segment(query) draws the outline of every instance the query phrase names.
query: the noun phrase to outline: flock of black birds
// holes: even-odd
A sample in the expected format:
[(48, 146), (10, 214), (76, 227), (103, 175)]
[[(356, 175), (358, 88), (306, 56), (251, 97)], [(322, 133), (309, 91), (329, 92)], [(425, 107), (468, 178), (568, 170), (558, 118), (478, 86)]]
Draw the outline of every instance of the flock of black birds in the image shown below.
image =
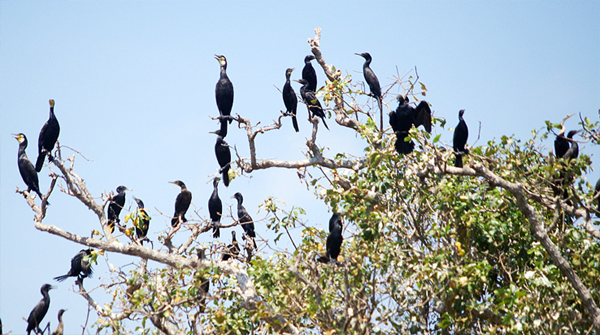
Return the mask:
[[(50, 112), (48, 120), (41, 129), (38, 141), (38, 155), (35, 167), (26, 155), (27, 139), (23, 133), (13, 134), (19, 143), (18, 158), (19, 171), (29, 193), (33, 191), (44, 201), (49, 204), (40, 191), (37, 173), (41, 171), (47, 155), (50, 162), (54, 159), (51, 153), (55, 146), (60, 132), (60, 127), (54, 112), (55, 100), (49, 100)], [(224, 55), (214, 55), (220, 65), (220, 77), (215, 88), (216, 103), (219, 111), (220, 130), (214, 132), (217, 136), (215, 147), (215, 153), (224, 185), (229, 187), (231, 156), (230, 148), (225, 139), (229, 126), (235, 118), (231, 116), (235, 89), (227, 75), (227, 61)], [(432, 122), (432, 113), (427, 101), (420, 101), (416, 107), (411, 107), (407, 95), (399, 95), (397, 110), (389, 112), (389, 123), (396, 137), (395, 149), (399, 155), (410, 154), (414, 149), (414, 144), (408, 135), (412, 127), (423, 126), (427, 132), (431, 132)], [(300, 97), (307, 107), (309, 114), (309, 118), (318, 116), (328, 130), (325, 113), (316, 95), (317, 89), (317, 74), (311, 63), (316, 57), (309, 55), (304, 58), (305, 65), (302, 71), (302, 78), (294, 81), (301, 84)], [(334, 212), (329, 222), (329, 233), (326, 243), (326, 254), (317, 258), (321, 263), (337, 262), (343, 239), (342, 233), (343, 227), (341, 214)], [(60, 282), (69, 277), (77, 277), (76, 283), (82, 286), (84, 278), (90, 277), (93, 273), (90, 262), (91, 249), (83, 249), (72, 258), (69, 273), (53, 278)], [(116, 194), (109, 199), (107, 213), (107, 225), (112, 234), (116, 225), (122, 232), (126, 228), (120, 224), (119, 216), (125, 204), (127, 187), (119, 186), (116, 190)], [(459, 110), (459, 122), (454, 131), (453, 146), (456, 167), (463, 167), (463, 156), (469, 154), (466, 145), (468, 137), (468, 128), (463, 116), (465, 110)], [(223, 205), (218, 193), (218, 185), (222, 178), (218, 176), (213, 178), (213, 191), (208, 201), (208, 206), (214, 238), (219, 238)], [(40, 333), (39, 325), (48, 310), (50, 302), (49, 291), (54, 287), (45, 283), (41, 289), (42, 299), (31, 312), (28, 319), (27, 334), (31, 332)], [(285, 73), (286, 80), (282, 91), (282, 95), (286, 110), (285, 115), (291, 116), (294, 129), (298, 133), (297, 110), (298, 98), (291, 84), (291, 75), (294, 69), (289, 67)], [(382, 117), (381, 125), (383, 130), (382, 91), (377, 77), (370, 67), (373, 57), (368, 53), (356, 53), (364, 58), (363, 73), (370, 90), (370, 96), (376, 99)], [(185, 215), (191, 203), (192, 194), (181, 180), (172, 183), (182, 188), (175, 201), (175, 210), (171, 223), (172, 227), (177, 227), (181, 224), (187, 222)], [(577, 158), (579, 151), (577, 143), (572, 137), (579, 131), (571, 131), (564, 137), (565, 127), (557, 136), (555, 142), (556, 157), (566, 159)], [(238, 221), (244, 231), (244, 237), (252, 241), (253, 248), (257, 248), (254, 222), (243, 204), (243, 195), (237, 191), (233, 196), (237, 201), (237, 211)], [(142, 244), (147, 237), (150, 221), (142, 201), (134, 197), (140, 214), (140, 219), (135, 228), (138, 241)], [(221, 259), (226, 261), (239, 255), (240, 249), (235, 232), (232, 231), (232, 242), (226, 247)], [(59, 313), (59, 328), (54, 333), (63, 334), (62, 314), (66, 311), (61, 309)], [(596, 192), (600, 191), (600, 179), (596, 186)]]

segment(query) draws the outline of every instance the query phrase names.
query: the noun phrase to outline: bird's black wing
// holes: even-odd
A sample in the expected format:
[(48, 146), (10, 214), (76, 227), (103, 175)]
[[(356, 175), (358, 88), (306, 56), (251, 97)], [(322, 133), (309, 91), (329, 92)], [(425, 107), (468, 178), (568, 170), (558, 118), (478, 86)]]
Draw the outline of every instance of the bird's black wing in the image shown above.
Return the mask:
[(431, 115), (432, 113), (428, 103), (425, 101), (421, 101), (416, 108), (416, 112), (414, 115), (414, 124), (416, 128), (422, 124), (427, 132), (431, 132), (431, 128), (432, 124)]

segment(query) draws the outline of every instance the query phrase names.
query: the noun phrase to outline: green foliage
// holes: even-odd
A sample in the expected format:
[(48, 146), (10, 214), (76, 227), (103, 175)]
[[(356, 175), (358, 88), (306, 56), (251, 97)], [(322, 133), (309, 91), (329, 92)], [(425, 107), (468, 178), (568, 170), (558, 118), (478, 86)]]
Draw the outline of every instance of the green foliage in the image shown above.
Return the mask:
[[(179, 269), (132, 270), (114, 292), (114, 302), (105, 308), (109, 312), (120, 302), (129, 313), (148, 317), (157, 313), (172, 320), (188, 320), (187, 333), (193, 333), (195, 325), (201, 325), (205, 333), (245, 334), (261, 329), (269, 333), (277, 333), (278, 317), (306, 333), (334, 334), (445, 333), (469, 334), (482, 333), (529, 334), (583, 333), (591, 329), (592, 323), (578, 295), (534, 235), (530, 224), (511, 193), (482, 177), (462, 176), (444, 172), (420, 173), (438, 159), (451, 166), (451, 148), (444, 148), (439, 138), (416, 128), (410, 131), (409, 139), (415, 141), (415, 152), (401, 157), (394, 151), (394, 134), (384, 136), (371, 116), (355, 106), (346, 113), (366, 115), (357, 132), (365, 142), (364, 154), (368, 162), (364, 168), (356, 171), (324, 170), (328, 184), (322, 179), (310, 177), (305, 183), (334, 211), (344, 213), (344, 242), (338, 264), (316, 262), (324, 253), (328, 232), (304, 225), (302, 207), (287, 208), (285, 203), (269, 197), (261, 206), (269, 218), (266, 227), (276, 233), (274, 244), (289, 237), (295, 245), (293, 250), (254, 255), (249, 263), (235, 265), (245, 268), (260, 300), (249, 303), (241, 297), (239, 279), (223, 273), (218, 250), (212, 249), (214, 256), (210, 267), (199, 270)], [(583, 176), (590, 170), (591, 158), (584, 154), (570, 161), (555, 158), (542, 144), (561, 125), (547, 121), (545, 131), (533, 131), (531, 139), (525, 141), (509, 136), (472, 148), (465, 158), (465, 166), (481, 164), (503, 180), (520, 184), (528, 198), (528, 202), (548, 229), (550, 237), (593, 295), (595, 302), (600, 301), (597, 285), (600, 278), (599, 245), (572, 216), (549, 207), (541, 198), (567, 201), (579, 208), (592, 208), (593, 190)], [(319, 91), (326, 105), (340, 97), (349, 102), (364, 93), (352, 87), (351, 76), (339, 77)], [(289, 229), (303, 226), (300, 241), (294, 242)], [(410, 77), (409, 87), (419, 86), (423, 97), (427, 91), (426, 86)], [(118, 325), (101, 318), (98, 326), (119, 329)], [(444, 119), (433, 119), (434, 126), (443, 131), (447, 125)], [(598, 125), (585, 118), (582, 124), (588, 129), (596, 129)], [(335, 160), (347, 159), (346, 153), (336, 153)], [(212, 285), (208, 295), (202, 288), (208, 281)], [(138, 330), (147, 335), (153, 332), (144, 326)], [(136, 224), (139, 213), (127, 217)]]

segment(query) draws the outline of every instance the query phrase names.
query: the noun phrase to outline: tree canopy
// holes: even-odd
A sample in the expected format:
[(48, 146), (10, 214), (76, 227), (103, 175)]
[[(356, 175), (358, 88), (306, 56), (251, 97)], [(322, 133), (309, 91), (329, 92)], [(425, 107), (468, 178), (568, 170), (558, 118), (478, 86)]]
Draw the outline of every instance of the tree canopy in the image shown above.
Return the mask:
[[(599, 252), (600, 233), (596, 222), (598, 195), (584, 176), (591, 168), (591, 159), (583, 152), (569, 160), (550, 155), (542, 142), (555, 136), (561, 120), (546, 120), (545, 127), (532, 131), (531, 139), (521, 140), (509, 135), (470, 147), (462, 168), (454, 167), (454, 152), (446, 140), (413, 127), (405, 141), (414, 140), (415, 148), (411, 154), (399, 155), (395, 149), (396, 136), (385, 121), (382, 128), (377, 101), (367, 97), (361, 77), (346, 75), (327, 62), (320, 49), (320, 29), (309, 43), (310, 51), (328, 79), (318, 93), (326, 113), (336, 121), (330, 126), (350, 128), (364, 143), (364, 156), (355, 157), (342, 152), (331, 155), (317, 142), (323, 121), (311, 117), (312, 135), (307, 139), (305, 157), (292, 161), (259, 158), (255, 139), (280, 129), (287, 116), (282, 113), (272, 124), (258, 127), (247, 115), (236, 115), (233, 122), (247, 132), (250, 157), (231, 156), (236, 174), (252, 174), (275, 168), (296, 169), (309, 190), (343, 217), (343, 243), (339, 262), (320, 263), (317, 258), (325, 254), (327, 231), (304, 225), (302, 207), (287, 207), (284, 194), (265, 200), (261, 209), (268, 214), (263, 227), (276, 233), (278, 239), (289, 239), (289, 227), (303, 227), (301, 235), (290, 250), (256, 253), (250, 240), (240, 240), (242, 253), (223, 262), (223, 243), (197, 243), (199, 234), (212, 234), (211, 219), (191, 220), (163, 232), (157, 242), (141, 244), (132, 231), (146, 215), (137, 209), (125, 217), (126, 234), (117, 240), (108, 227), (106, 210), (111, 194), (106, 194), (98, 204), (75, 169), (75, 156), (63, 159), (60, 146), (51, 164), (57, 170), (40, 206), (34, 195), (21, 191), (35, 214), (35, 228), (95, 249), (94, 257), (101, 257), (101, 251), (129, 255), (133, 263), (113, 271), (109, 282), (103, 286), (113, 298), (109, 304), (99, 305), (81, 283), (79, 293), (97, 311), (96, 331), (126, 332), (133, 328), (141, 333), (192, 334), (244, 334), (254, 331), (266, 333), (380, 334), (399, 333), (600, 333)], [(57, 185), (95, 213), (99, 221), (92, 237), (80, 236), (44, 222), (48, 199)], [(399, 85), (412, 102), (418, 103), (429, 93), (415, 72), (382, 88), (384, 112), (397, 108), (389, 88)], [(581, 139), (599, 144), (598, 123), (580, 115)], [(459, 119), (444, 120), (433, 115), (433, 128), (452, 129)], [(471, 123), (471, 136), (475, 139), (478, 125)], [(187, 231), (182, 243), (174, 237)], [(150, 259), (160, 265), (148, 266)]]

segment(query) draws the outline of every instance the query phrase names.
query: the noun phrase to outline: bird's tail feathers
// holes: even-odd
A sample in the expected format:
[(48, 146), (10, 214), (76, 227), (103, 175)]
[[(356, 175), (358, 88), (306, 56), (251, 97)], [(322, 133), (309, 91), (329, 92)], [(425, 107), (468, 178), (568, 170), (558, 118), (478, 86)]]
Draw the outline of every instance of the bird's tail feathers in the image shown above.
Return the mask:
[(38, 172), (40, 172), (43, 166), (45, 159), (46, 156), (45, 151), (40, 153), (38, 155), (35, 167), (35, 170)]
[(455, 163), (455, 167), (459, 167), (462, 168), (463, 166), (463, 153), (457, 153), (456, 156)]
[(399, 154), (409, 154), (413, 152), (414, 148), (414, 143), (411, 141), (407, 142), (403, 139), (405, 138), (397, 137), (395, 146), (396, 150)]
[(294, 115), (292, 115), (292, 120), (293, 126), (296, 132), (299, 132), (299, 128), (296, 116)]
[(228, 187), (230, 182), (229, 175), (229, 165), (227, 165), (224, 169), (223, 167), (222, 174), (223, 178), (223, 182), (226, 187)]
[(59, 282), (61, 282), (65, 280), (69, 277), (67, 273), (66, 275), (63, 275), (55, 277), (53, 279)]
[(220, 238), (220, 226), (219, 222), (212, 222), (213, 228), (213, 238)]
[(320, 118), (322, 119), (324, 125), (327, 129), (328, 130), (330, 129), (328, 127), (325, 120), (325, 116), (324, 116)]

